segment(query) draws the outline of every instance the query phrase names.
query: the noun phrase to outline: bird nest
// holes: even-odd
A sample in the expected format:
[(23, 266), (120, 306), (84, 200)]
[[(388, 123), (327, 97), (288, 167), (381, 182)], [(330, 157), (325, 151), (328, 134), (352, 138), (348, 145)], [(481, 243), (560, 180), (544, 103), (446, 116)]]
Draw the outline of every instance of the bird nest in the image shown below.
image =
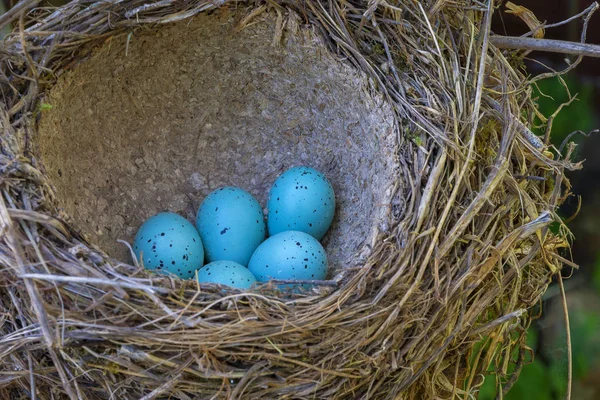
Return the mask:
[[(569, 233), (554, 212), (569, 191), (563, 170), (576, 167), (528, 129), (537, 112), (528, 81), (507, 55), (489, 43), (492, 9), (477, 2), (246, 1), (111, 1), (73, 2), (57, 9), (28, 9), (37, 2), (21, 2), (11, 16), (18, 28), (4, 40), (0, 58), (2, 99), (1, 174), (1, 334), (2, 398), (235, 398), (467, 398), (477, 393), (485, 375), (495, 374), (499, 392), (508, 391), (528, 357), (524, 336), (535, 306), (564, 261), (558, 249), (568, 246)], [(132, 261), (127, 244), (143, 219), (161, 210), (177, 211), (190, 218), (205, 194), (219, 186), (234, 183), (261, 198), (282, 169), (301, 164), (319, 168), (332, 180), (340, 204), (325, 243), (332, 267), (330, 277), (302, 293), (282, 294), (268, 284), (247, 293), (153, 274)]]

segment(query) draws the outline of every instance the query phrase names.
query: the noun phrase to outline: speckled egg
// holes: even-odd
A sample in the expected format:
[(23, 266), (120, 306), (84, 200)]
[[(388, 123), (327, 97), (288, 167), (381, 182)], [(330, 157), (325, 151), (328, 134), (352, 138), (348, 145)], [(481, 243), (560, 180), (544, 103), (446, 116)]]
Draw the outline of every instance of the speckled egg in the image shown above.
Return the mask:
[(149, 218), (139, 229), (134, 240), (134, 251), (138, 259), (142, 260), (145, 268), (163, 273), (170, 273), (185, 279), (189, 279), (195, 277), (195, 271), (202, 267), (204, 260), (204, 251), (201, 238), (193, 225), (184, 218), (174, 213), (164, 212)]
[(322, 173), (312, 168), (303, 166), (289, 169), (277, 178), (270, 190), (267, 207), (268, 211), (268, 231), (271, 236), (281, 232), (292, 230), (300, 231), (310, 234), (318, 240), (322, 239), (332, 222), (335, 209), (335, 195), (331, 184)]
[(257, 248), (250, 261), (248, 268), (259, 282), (266, 282), (272, 279), (289, 280), (322, 280), (326, 278), (327, 272), (327, 259), (325, 251), (321, 244), (312, 236), (306, 233), (297, 231), (286, 231), (270, 237)]
[(226, 260), (212, 262), (206, 265), (198, 271), (198, 281), (201, 283), (213, 283), (225, 285), (239, 289), (249, 289), (256, 281), (256, 279), (252, 273), (244, 266), (235, 262)]
[(196, 220), (196, 224), (204, 245), (206, 256), (208, 262), (223, 260), (230, 260), (246, 266), (254, 251), (265, 238), (266, 230), (262, 208), (256, 199), (247, 191), (234, 187), (223, 187), (212, 192), (206, 197), (199, 208)]

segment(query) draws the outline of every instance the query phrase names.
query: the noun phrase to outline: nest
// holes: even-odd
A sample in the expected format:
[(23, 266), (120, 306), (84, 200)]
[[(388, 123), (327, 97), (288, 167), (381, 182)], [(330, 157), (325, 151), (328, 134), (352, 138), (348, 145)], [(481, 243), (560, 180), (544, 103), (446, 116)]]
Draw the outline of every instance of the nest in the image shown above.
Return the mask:
[[(509, 391), (529, 353), (524, 338), (534, 307), (565, 260), (557, 252), (569, 243), (569, 232), (554, 212), (569, 191), (563, 170), (576, 167), (528, 129), (536, 113), (529, 84), (515, 60), (489, 43), (492, 10), (475, 1), (451, 2), (269, 1), (265, 2), (181, 1), (128, 1), (74, 2), (57, 9), (31, 9), (25, 18), (13, 17), (19, 27), (1, 46), (2, 129), (1, 178), (1, 333), (2, 398), (276, 398), (466, 398), (476, 395), (485, 375), (494, 373), (499, 393)], [(334, 264), (334, 275), (307, 293), (282, 295), (267, 285), (246, 293), (155, 275), (130, 262), (114, 240), (129, 237), (142, 219), (163, 208), (191, 214), (206, 192), (220, 184), (237, 184), (264, 196), (268, 183), (285, 167), (299, 163), (315, 165), (331, 176), (342, 203), (326, 245)], [(214, 56), (227, 68), (170, 72), (170, 68), (188, 67)], [(150, 67), (179, 78), (168, 92), (148, 71)], [(194, 91), (189, 76), (201, 77), (218, 89)], [(157, 57), (160, 45), (174, 52), (171, 56)]]

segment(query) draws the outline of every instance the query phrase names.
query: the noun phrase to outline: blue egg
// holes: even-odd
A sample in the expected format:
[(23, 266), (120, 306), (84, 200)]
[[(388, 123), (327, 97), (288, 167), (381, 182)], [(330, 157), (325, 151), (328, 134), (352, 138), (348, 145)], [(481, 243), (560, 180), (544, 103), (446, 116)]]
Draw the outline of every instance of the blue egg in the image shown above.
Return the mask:
[(266, 230), (262, 208), (256, 199), (247, 191), (234, 187), (223, 187), (212, 192), (206, 197), (199, 208), (196, 220), (196, 224), (204, 245), (206, 256), (208, 262), (223, 260), (234, 261), (246, 267), (254, 251), (265, 238)]
[(335, 197), (333, 189), (330, 183), (322, 173), (312, 168), (306, 167), (296, 167), (288, 170), (279, 176), (271, 188), (267, 205), (268, 211), (268, 231), (271, 236), (284, 231), (294, 230), (307, 233), (319, 240), (325, 235), (334, 217), (335, 205)]
[(177, 214), (165, 212), (149, 218), (139, 229), (134, 240), (134, 251), (137, 257), (142, 261), (145, 268), (162, 273), (170, 273), (185, 279), (194, 278), (196, 270), (202, 267), (204, 260), (204, 251), (201, 239), (193, 224)]
[(248, 268), (259, 282), (266, 282), (272, 279), (287, 280), (322, 280), (326, 278), (327, 272), (327, 259), (325, 251), (321, 244), (313, 237), (307, 233), (296, 231), (286, 231), (270, 237), (257, 248), (250, 261)]
[(213, 283), (225, 285), (239, 289), (247, 289), (256, 283), (256, 279), (252, 273), (244, 266), (235, 262), (227, 260), (220, 261), (215, 261), (206, 265), (198, 271), (198, 279), (199, 283)]

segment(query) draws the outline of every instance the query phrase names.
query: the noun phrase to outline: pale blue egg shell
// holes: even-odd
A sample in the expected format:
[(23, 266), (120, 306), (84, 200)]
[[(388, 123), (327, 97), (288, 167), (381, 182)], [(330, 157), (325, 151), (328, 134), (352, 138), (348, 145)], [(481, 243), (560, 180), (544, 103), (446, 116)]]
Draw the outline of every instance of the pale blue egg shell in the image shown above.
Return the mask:
[(143, 264), (145, 268), (162, 273), (170, 273), (184, 279), (189, 279), (195, 277), (195, 271), (202, 267), (204, 260), (204, 251), (201, 239), (193, 224), (177, 214), (165, 212), (149, 218), (139, 229), (134, 240), (134, 251), (139, 260), (143, 252)]
[(334, 217), (335, 205), (335, 196), (331, 184), (321, 172), (309, 167), (296, 167), (288, 170), (279, 176), (271, 188), (267, 205), (268, 211), (268, 231), (271, 236), (281, 232), (292, 230), (300, 231), (310, 234), (318, 240), (322, 239), (330, 226)]
[(289, 280), (322, 280), (326, 278), (327, 272), (327, 259), (325, 251), (321, 244), (312, 236), (306, 233), (297, 231), (286, 231), (270, 237), (257, 248), (250, 261), (248, 268), (259, 282), (266, 282), (272, 279)]
[(244, 266), (235, 262), (226, 260), (212, 262), (206, 265), (198, 271), (198, 279), (199, 283), (213, 283), (225, 285), (239, 289), (247, 289), (256, 283), (256, 279), (252, 273)]
[(196, 220), (196, 224), (204, 245), (207, 262), (223, 260), (231, 260), (246, 267), (254, 251), (265, 238), (266, 230), (262, 208), (256, 199), (247, 191), (234, 187), (223, 187), (212, 192), (206, 197), (199, 208)]

